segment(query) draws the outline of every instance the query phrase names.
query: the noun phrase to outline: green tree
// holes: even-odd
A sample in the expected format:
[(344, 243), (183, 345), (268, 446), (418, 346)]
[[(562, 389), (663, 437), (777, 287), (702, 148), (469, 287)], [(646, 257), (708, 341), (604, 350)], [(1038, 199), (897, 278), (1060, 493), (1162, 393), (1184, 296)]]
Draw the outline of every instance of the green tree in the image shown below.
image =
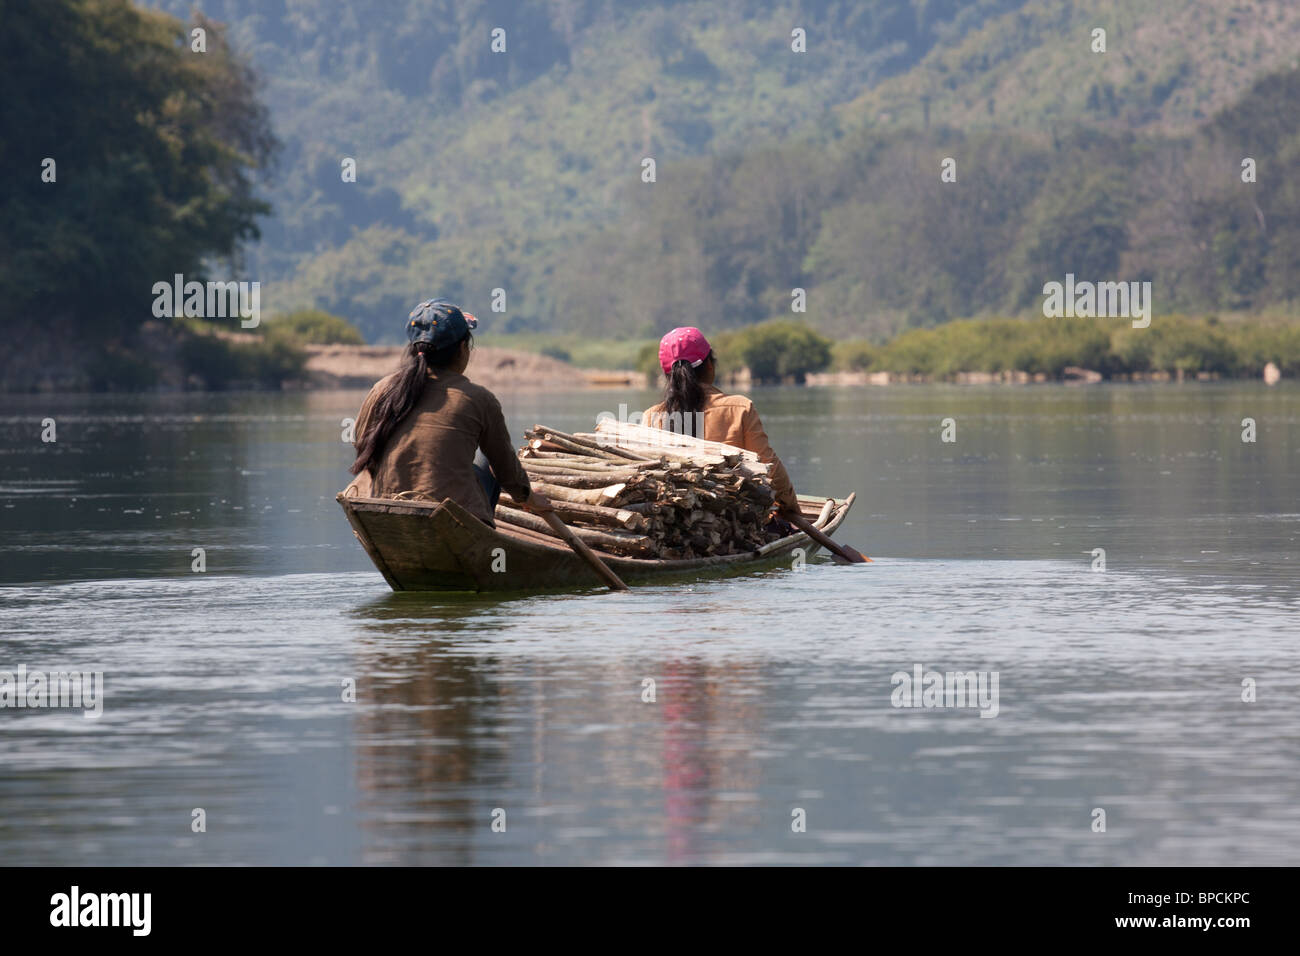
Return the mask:
[(739, 358), (747, 365), (753, 378), (759, 381), (780, 381), (789, 377), (801, 384), (808, 373), (821, 371), (829, 366), (831, 359), (831, 341), (805, 326), (789, 320), (772, 320), (739, 332), (733, 345)]
[[(223, 262), (221, 279), (238, 269), (241, 243), (259, 236), (256, 218), (271, 211), (255, 194), (257, 178), (277, 149), (249, 67), (231, 52), (222, 26), (198, 16), (193, 26), (206, 30), (206, 53), (192, 52), (188, 25), (165, 13), (135, 7), (124, 0), (47, 0), (41, 3), (0, 3), (0, 53), (6, 74), (0, 114), (0, 154), (6, 158), (6, 187), (0, 194), (0, 300), (9, 334), (45, 335), (47, 324), (63, 324), (101, 341), (114, 335), (129, 339), (151, 315), (152, 285), (180, 273), (187, 279), (206, 280), (209, 268)], [(59, 333), (71, 345), (77, 334)]]
[[(1089, 157), (1088, 172), (1062, 170), (1041, 190), (1031, 206), (1010, 257), (1009, 273), (1019, 278), (1011, 289), (1011, 306), (1019, 309), (1041, 301), (1042, 287), (1048, 281), (1061, 281), (1068, 272), (1082, 280), (1097, 281), (1117, 276), (1121, 256), (1127, 244), (1127, 217), (1133, 201), (1128, 182), (1132, 172), (1112, 157), (1104, 168), (1096, 168)], [(1100, 154), (1094, 159), (1106, 161)]]

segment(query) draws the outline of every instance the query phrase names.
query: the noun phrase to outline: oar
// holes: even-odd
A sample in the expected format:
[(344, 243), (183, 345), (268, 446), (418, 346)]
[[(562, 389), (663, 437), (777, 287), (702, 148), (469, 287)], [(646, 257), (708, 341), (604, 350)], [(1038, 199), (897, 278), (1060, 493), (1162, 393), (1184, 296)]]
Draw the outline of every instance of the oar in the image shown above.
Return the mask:
[(870, 563), (871, 559), (861, 554), (856, 550), (850, 547), (838, 545), (801, 514), (789, 513), (784, 513), (783, 516), (812, 539), (832, 554), (837, 563)]
[(554, 510), (539, 513), (557, 535), (565, 541), (575, 553), (583, 559), (612, 590), (629, 591), (627, 586), (564, 522)]

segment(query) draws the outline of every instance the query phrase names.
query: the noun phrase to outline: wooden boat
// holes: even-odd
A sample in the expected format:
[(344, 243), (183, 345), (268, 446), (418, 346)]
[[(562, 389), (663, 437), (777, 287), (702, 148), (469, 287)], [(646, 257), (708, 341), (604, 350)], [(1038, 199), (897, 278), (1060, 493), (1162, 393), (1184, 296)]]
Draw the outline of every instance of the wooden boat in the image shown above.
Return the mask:
[[(591, 569), (564, 544), (502, 523), (492, 529), (449, 498), (439, 502), (351, 496), (341, 492), (337, 497), (358, 539), (394, 591), (512, 591), (603, 586)], [(799, 547), (810, 557), (819, 548), (802, 531), (771, 542), (754, 552), (679, 560), (627, 558), (601, 552), (601, 558), (621, 577), (628, 582), (675, 574), (718, 573), (777, 565)], [(800, 508), (813, 524), (829, 536), (844, 521), (856, 497), (853, 493), (843, 500), (799, 495)]]

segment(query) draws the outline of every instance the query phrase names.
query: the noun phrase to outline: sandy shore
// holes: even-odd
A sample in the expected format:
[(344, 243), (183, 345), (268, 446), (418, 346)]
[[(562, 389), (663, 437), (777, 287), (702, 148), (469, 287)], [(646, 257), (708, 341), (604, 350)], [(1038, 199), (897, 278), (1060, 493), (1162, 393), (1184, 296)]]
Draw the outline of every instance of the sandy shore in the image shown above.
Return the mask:
[[(509, 387), (566, 388), (640, 385), (643, 377), (632, 371), (618, 371), (581, 369), (557, 359), (527, 351), (475, 345), (467, 373), (473, 381), (493, 389)], [(366, 388), (398, 367), (402, 352), (399, 346), (308, 345), (304, 347), (308, 355), (306, 368), (311, 386), (317, 388)]]

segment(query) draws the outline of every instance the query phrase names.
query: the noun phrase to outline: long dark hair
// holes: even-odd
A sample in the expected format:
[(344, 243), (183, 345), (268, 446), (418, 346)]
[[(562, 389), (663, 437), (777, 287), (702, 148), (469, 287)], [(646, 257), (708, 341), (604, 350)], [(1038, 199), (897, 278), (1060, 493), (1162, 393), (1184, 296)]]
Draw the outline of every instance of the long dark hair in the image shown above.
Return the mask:
[(378, 396), (374, 404), (368, 425), (357, 446), (358, 454), (349, 472), (355, 475), (370, 467), (379, 456), (392, 432), (413, 408), (423, 392), (430, 370), (441, 370), (453, 365), (459, 356), (462, 343), (468, 342), (471, 350), (473, 346), (473, 333), (467, 333), (465, 337), (454, 344), (434, 350), (429, 343), (415, 343), (409, 346), (397, 375), (393, 377)]
[(680, 431), (684, 434), (694, 434), (698, 414), (702, 411), (704, 397), (703, 386), (699, 379), (699, 373), (715, 360), (712, 349), (698, 367), (692, 367), (688, 361), (681, 359), (674, 362), (668, 375), (663, 397), (664, 413), (664, 427), (671, 431)]

